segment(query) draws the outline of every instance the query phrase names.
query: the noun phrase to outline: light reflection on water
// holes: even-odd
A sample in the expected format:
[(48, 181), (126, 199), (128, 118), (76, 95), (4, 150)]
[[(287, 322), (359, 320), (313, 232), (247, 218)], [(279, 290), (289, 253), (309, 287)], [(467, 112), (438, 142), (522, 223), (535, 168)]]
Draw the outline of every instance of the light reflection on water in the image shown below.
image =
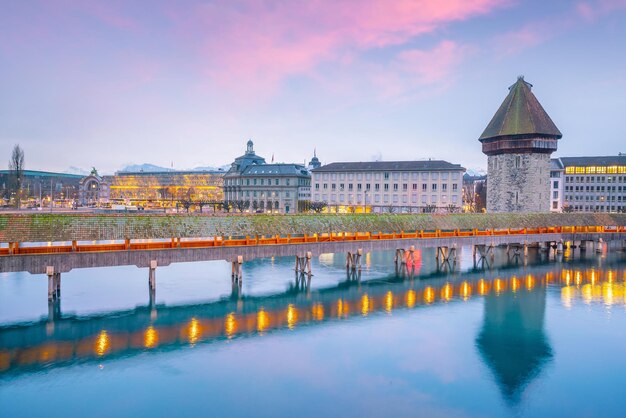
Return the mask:
[[(157, 297), (155, 305), (129, 306), (111, 311), (79, 309), (79, 316), (54, 305), (41, 319), (27, 322), (6, 320), (0, 326), (0, 407), (12, 416), (30, 415), (33, 400), (41, 396), (38, 387), (53, 387), (54, 397), (83, 396), (88, 398), (95, 393), (75, 383), (93, 374), (93, 364), (101, 371), (113, 371), (130, 391), (143, 386), (142, 377), (149, 373), (157, 386), (152, 398), (155, 416), (167, 416), (162, 403), (169, 399), (159, 381), (168, 382), (182, 391), (195, 392), (198, 381), (212, 389), (213, 405), (191, 407), (169, 398), (182, 415), (288, 415), (299, 400), (277, 396), (283, 390), (304, 391), (323, 399), (301, 415), (327, 414), (345, 401), (324, 390), (322, 381), (308, 378), (317, 366), (344, 383), (344, 394), (356, 404), (343, 415), (362, 415), (367, 405), (394, 401), (401, 416), (403, 405), (449, 415), (548, 414), (559, 411), (545, 392), (532, 389), (540, 384), (567, 398), (569, 411), (575, 416), (585, 409), (582, 400), (566, 392), (567, 387), (580, 390), (580, 385), (569, 380), (568, 358), (576, 364), (586, 355), (585, 346), (605, 345), (608, 357), (626, 340), (624, 310), (607, 318), (605, 310), (626, 305), (626, 266), (621, 255), (542, 261), (538, 254), (528, 265), (507, 263), (500, 253), (491, 269), (472, 269), (471, 258), (443, 269), (434, 262), (434, 252), (421, 251), (413, 278), (405, 271), (394, 272), (391, 253), (366, 254), (364, 271), (360, 274), (346, 274), (342, 255), (324, 255), (315, 261), (312, 281), (293, 280), (292, 259), (256, 260), (245, 265), (243, 287), (231, 286), (229, 276), (219, 263), (197, 263), (215, 273), (208, 288), (216, 296), (202, 300), (190, 296), (198, 282), (186, 283), (193, 265), (183, 266), (178, 275), (161, 268), (157, 273)], [(612, 357), (612, 369), (600, 361), (593, 362), (597, 379), (607, 384), (585, 387), (587, 396), (601, 400), (626, 380), (626, 361)], [(86, 281), (88, 274), (64, 280), (62, 306), (85, 306), (75, 300), (83, 298), (105, 305), (95, 290), (106, 286), (105, 280)], [(249, 381), (266, 382), (253, 388), (271, 399), (271, 406), (253, 397), (235, 404), (220, 401), (236, 395)], [(4, 275), (0, 280), (0, 292), (22, 285), (18, 281), (38, 279), (21, 275)], [(32, 303), (31, 318), (37, 318), (38, 300), (46, 295), (26, 291), (24, 304)], [(614, 398), (597, 407), (610, 416), (626, 405)], [(352, 380), (370, 371), (383, 380), (370, 387)], [(131, 289), (138, 280), (147, 286), (139, 269), (124, 278)], [(97, 386), (100, 391), (117, 392), (115, 381), (106, 379)], [(138, 409), (113, 409), (116, 415), (135, 415)], [(161, 369), (163, 363), (180, 371), (173, 377)], [(270, 369), (259, 368), (253, 359), (275, 366)], [(352, 371), (353, 376), (333, 374), (345, 368)], [(210, 365), (211, 373), (198, 374)], [(12, 315), (0, 311), (0, 319)], [(211, 383), (219, 374), (220, 384)], [(293, 352), (305, 354), (292, 359)]]

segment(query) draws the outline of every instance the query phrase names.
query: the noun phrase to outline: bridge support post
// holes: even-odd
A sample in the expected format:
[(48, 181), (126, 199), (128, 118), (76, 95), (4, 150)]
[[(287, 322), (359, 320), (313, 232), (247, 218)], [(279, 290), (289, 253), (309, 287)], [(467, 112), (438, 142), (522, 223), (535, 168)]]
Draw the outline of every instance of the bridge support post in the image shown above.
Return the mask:
[(56, 272), (54, 266), (46, 266), (46, 274), (48, 277), (48, 300), (50, 301), (57, 300), (60, 296), (61, 272)]
[(311, 261), (312, 257), (312, 252), (308, 251), (302, 256), (298, 255), (295, 256), (295, 270), (296, 274), (305, 274), (312, 275)]
[(243, 256), (239, 255), (235, 260), (231, 262), (231, 277), (233, 280), (240, 281), (243, 279), (242, 267), (243, 263)]
[(151, 260), (149, 264), (149, 289), (151, 290), (155, 290), (156, 288), (156, 276), (157, 260)]
[(346, 266), (347, 270), (361, 270), (361, 261), (363, 250), (359, 248), (354, 253), (350, 252), (347, 253), (346, 262)]
[(564, 244), (562, 238), (556, 245), (556, 253), (559, 254), (563, 254), (564, 250)]
[(604, 242), (602, 238), (599, 238), (597, 242), (596, 243), (596, 253), (602, 253), (604, 248)]

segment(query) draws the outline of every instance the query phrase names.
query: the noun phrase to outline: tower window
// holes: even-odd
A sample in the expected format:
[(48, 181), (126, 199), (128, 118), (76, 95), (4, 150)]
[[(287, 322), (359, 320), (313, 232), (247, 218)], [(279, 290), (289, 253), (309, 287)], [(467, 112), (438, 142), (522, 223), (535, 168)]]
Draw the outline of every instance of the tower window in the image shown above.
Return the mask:
[(520, 167), (521, 163), (521, 158), (520, 156), (516, 156), (515, 159), (515, 167), (518, 168)]

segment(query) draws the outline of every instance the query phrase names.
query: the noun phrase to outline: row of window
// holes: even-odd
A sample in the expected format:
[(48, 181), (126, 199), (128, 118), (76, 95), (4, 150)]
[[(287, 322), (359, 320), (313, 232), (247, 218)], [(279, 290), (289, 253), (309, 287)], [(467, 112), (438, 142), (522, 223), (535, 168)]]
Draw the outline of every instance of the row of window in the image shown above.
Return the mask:
[(626, 176), (566, 176), (565, 181), (567, 183), (574, 183), (572, 182), (581, 183), (592, 183), (597, 182), (602, 183), (606, 182), (607, 183), (613, 183), (617, 182), (619, 183), (626, 182)]
[(622, 187), (622, 186), (582, 186), (565, 186), (565, 191), (588, 192), (618, 192), (616, 193), (626, 192), (626, 186)]
[(610, 196), (591, 196), (569, 195), (565, 195), (565, 200), (568, 201), (615, 201), (619, 202), (623, 201), (626, 202), (626, 196), (623, 197), (619, 195), (618, 196), (614, 195)]
[[(279, 192), (281, 191), (244, 191), (246, 192), (241, 192), (242, 195), (248, 198), (251, 197), (258, 197), (258, 196), (262, 197), (262, 198), (267, 196), (270, 197), (280, 197), (281, 195), (287, 198), (291, 197), (291, 192), (289, 191)], [(230, 193), (233, 195), (238, 195), (239, 193), (233, 192), (235, 193)]]
[[(330, 185), (330, 190), (336, 191), (334, 190), (345, 191), (345, 183), (336, 184), (332, 182)], [(409, 184), (403, 182), (402, 187), (402, 191), (409, 191)], [(448, 191), (448, 185), (446, 182), (441, 185), (441, 191)], [(432, 191), (438, 191), (438, 184), (434, 183), (430, 185)], [(428, 191), (428, 185), (424, 182), (421, 186), (421, 191)], [(350, 183), (346, 186), (348, 191), (354, 191), (354, 185)], [(374, 186), (374, 191), (381, 191), (380, 183), (376, 183)], [(390, 184), (383, 184), (383, 191), (390, 191)], [(365, 191), (371, 191), (371, 183), (365, 183)], [(414, 191), (418, 191), (418, 184), (413, 183), (410, 188)], [(452, 191), (458, 191), (458, 183), (452, 183)], [(358, 183), (356, 186), (356, 191), (363, 191), (362, 184)], [(399, 184), (396, 183), (392, 185), (393, 187), (393, 191), (399, 191)], [(321, 188), (324, 190), (328, 190), (329, 183), (323, 183)], [(314, 190), (320, 190), (320, 183), (315, 183)]]
[(626, 206), (619, 205), (613, 206), (614, 205), (609, 206), (601, 205), (574, 205), (572, 207), (575, 212), (623, 212), (626, 210)]
[[(373, 197), (369, 197), (365, 199), (360, 195), (356, 195), (356, 200), (354, 195), (334, 194), (314, 194), (314, 201), (321, 201), (333, 203), (341, 203), (358, 204), (363, 203), (367, 204), (394, 203), (400, 203), (400, 201), (405, 204), (409, 203), (409, 195), (400, 195), (395, 194), (391, 195), (387, 194), (382, 195), (378, 194), (374, 194)], [(459, 201), (459, 195), (452, 195), (449, 200), (447, 195), (440, 196), (436, 195), (432, 195), (430, 198), (430, 203), (435, 204), (440, 200), (440, 202), (446, 204), (449, 202), (456, 205)], [(418, 204), (418, 195), (411, 195), (411, 204)], [(421, 195), (421, 204), (428, 204), (428, 195)]]
[(251, 179), (248, 178), (244, 179), (228, 179), (224, 180), (224, 186), (245, 185), (249, 186), (254, 185), (276, 185), (274, 186), (284, 185), (288, 186), (292, 185), (306, 186), (310, 186), (310, 179), (303, 178), (295, 179), (285, 178), (283, 182), (281, 182), (281, 179), (261, 178), (255, 178)]
[(373, 173), (323, 173), (319, 174), (313, 173), (313, 177), (317, 179), (320, 177), (324, 180), (346, 180), (351, 181), (356, 179), (358, 181), (375, 179), (373, 180), (378, 180), (382, 179), (387, 180), (391, 179), (396, 180), (410, 180), (408, 179), (417, 180), (421, 177), (422, 180), (429, 180), (427, 179), (437, 180), (440, 178), (447, 181), (450, 177), (453, 180), (460, 180), (460, 172), (420, 172), (383, 172), (382, 175), (379, 171)]

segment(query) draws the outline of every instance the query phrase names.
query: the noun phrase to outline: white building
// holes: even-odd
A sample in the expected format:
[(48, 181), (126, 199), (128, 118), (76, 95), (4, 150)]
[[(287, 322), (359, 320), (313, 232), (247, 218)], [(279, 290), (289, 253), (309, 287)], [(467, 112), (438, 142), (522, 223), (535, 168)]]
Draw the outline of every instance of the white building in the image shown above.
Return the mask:
[(426, 160), (424, 161), (414, 161), (340, 162), (328, 164), (312, 170), (312, 201), (317, 202), (324, 202), (329, 205), (330, 211), (345, 212), (418, 212), (433, 211), (437, 208), (441, 211), (460, 210), (462, 205), (462, 186), (464, 169), (460, 165), (438, 160)]
[(550, 164), (550, 212), (562, 212), (563, 203), (564, 179), (564, 168), (560, 159), (551, 159)]

